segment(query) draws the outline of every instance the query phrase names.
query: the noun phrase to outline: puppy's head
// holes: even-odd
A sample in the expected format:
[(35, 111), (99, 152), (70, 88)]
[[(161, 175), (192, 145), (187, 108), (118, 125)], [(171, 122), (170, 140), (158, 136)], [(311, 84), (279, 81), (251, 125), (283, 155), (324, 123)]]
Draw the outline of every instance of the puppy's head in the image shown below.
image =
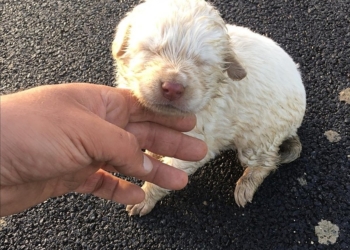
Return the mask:
[(195, 113), (202, 109), (215, 94), (220, 84), (224, 84), (227, 76), (235, 80), (239, 80), (245, 77), (246, 72), (235, 58), (224, 22), (217, 11), (203, 0), (148, 0), (134, 8), (119, 24), (112, 47), (113, 56), (116, 60), (120, 84), (131, 88), (142, 104), (155, 111), (171, 114)]

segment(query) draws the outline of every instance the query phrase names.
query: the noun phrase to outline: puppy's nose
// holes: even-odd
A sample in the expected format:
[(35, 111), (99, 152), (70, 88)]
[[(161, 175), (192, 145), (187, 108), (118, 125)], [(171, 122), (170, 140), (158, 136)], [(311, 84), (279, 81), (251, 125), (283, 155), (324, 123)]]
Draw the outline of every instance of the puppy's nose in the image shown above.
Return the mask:
[(162, 93), (165, 98), (171, 101), (173, 101), (179, 99), (183, 94), (185, 90), (184, 86), (182, 84), (171, 82), (165, 82), (161, 84), (162, 89)]

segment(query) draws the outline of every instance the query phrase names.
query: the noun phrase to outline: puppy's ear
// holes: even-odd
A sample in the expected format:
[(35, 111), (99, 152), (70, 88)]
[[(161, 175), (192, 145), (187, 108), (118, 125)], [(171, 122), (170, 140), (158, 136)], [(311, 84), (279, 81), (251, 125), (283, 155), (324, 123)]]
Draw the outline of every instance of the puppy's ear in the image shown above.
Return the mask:
[(128, 16), (127, 16), (121, 20), (116, 29), (116, 33), (112, 45), (112, 54), (115, 59), (119, 58), (119, 57), (123, 56), (126, 51), (128, 44), (128, 40), (129, 32), (131, 24), (130, 20), (131, 18), (129, 14)]
[(240, 80), (244, 78), (247, 74), (245, 70), (233, 54), (230, 54), (226, 60), (226, 61), (228, 64), (227, 72), (229, 77), (233, 80)]

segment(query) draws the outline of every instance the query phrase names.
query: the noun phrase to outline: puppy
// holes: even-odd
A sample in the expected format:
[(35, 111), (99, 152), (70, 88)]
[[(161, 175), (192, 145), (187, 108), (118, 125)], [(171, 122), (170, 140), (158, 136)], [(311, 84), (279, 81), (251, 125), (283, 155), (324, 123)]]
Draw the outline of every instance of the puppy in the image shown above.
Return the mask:
[[(187, 134), (203, 140), (208, 144), (208, 152), (205, 158), (198, 162), (190, 162), (164, 157), (163, 162), (192, 174), (209, 160), (224, 150), (235, 149), (242, 166), (246, 168), (243, 175), (237, 182), (234, 194), (236, 203), (242, 207), (252, 200), (254, 193), (265, 178), (281, 164), (290, 162), (298, 158), (301, 151), (301, 144), (297, 135), (297, 130), (301, 123), (305, 112), (306, 100), (305, 90), (297, 66), (286, 52), (270, 39), (255, 33), (246, 28), (225, 24), (217, 10), (204, 0), (148, 0), (135, 7), (119, 24), (112, 46), (112, 51), (116, 64), (118, 86), (132, 89), (134, 94), (145, 107), (160, 113), (179, 115), (194, 113), (197, 117), (197, 126)], [(144, 215), (150, 212), (158, 201), (167, 194), (168, 190), (147, 182), (142, 187), (146, 194), (144, 202), (126, 207), (130, 215)]]

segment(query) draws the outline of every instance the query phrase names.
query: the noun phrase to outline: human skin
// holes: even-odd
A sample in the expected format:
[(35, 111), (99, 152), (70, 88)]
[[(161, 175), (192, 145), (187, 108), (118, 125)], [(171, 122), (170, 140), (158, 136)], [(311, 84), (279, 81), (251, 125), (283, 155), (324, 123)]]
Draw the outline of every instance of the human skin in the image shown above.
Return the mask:
[(180, 117), (159, 115), (143, 108), (129, 90), (91, 84), (77, 83), (43, 86), (1, 97), (1, 171), (0, 196), (1, 204), (0, 215), (4, 216), (20, 212), (42, 202), (51, 197), (59, 196), (69, 192), (90, 193), (102, 198), (125, 204), (136, 204), (144, 200), (144, 193), (140, 187), (110, 174), (109, 171), (120, 173), (154, 183), (165, 188), (173, 190), (181, 189), (187, 184), (188, 178), (186, 173), (164, 164), (150, 156), (146, 156), (141, 149), (146, 149), (156, 154), (169, 156), (189, 161), (198, 161), (206, 155), (207, 147), (203, 141), (188, 136), (181, 133), (192, 129), (196, 122), (195, 116)]

